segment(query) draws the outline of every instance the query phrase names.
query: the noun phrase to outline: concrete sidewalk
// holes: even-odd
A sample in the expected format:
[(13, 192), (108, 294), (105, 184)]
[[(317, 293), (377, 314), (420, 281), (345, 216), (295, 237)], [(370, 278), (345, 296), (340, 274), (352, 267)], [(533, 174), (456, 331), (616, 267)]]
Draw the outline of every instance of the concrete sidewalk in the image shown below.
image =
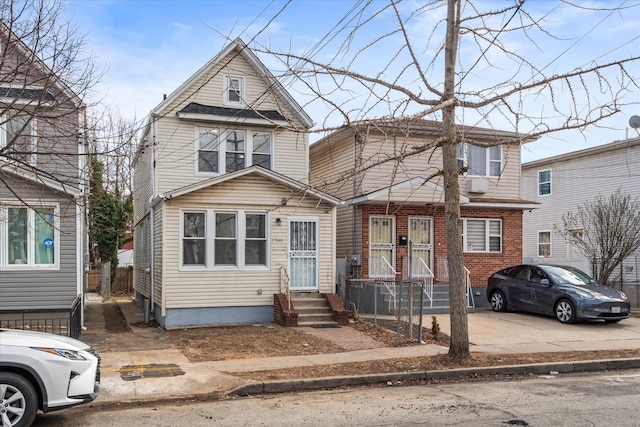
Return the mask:
[[(409, 358), (446, 353), (448, 348), (430, 344), (410, 347), (374, 348), (330, 354), (230, 360), (192, 363), (178, 350), (171, 346), (162, 330), (158, 328), (140, 327), (144, 321), (142, 310), (130, 300), (117, 302), (131, 332), (110, 333), (100, 316), (101, 312), (107, 305), (100, 302), (87, 302), (85, 323), (87, 327), (79, 339), (99, 348), (102, 359), (101, 392), (94, 405), (104, 405), (130, 403), (159, 402), (169, 400), (223, 398), (227, 396), (274, 392), (295, 391), (391, 381), (413, 380), (478, 373), (526, 373), (573, 372), (579, 370), (599, 370), (640, 367), (640, 359), (568, 363), (539, 364), (531, 366), (480, 368), (441, 371), (368, 375), (333, 378), (286, 380), (263, 382), (247, 380), (238, 377), (233, 373), (399, 358)], [(497, 313), (481, 310), (468, 314), (471, 352), (514, 353), (630, 349), (640, 348), (640, 319), (632, 318), (616, 324), (597, 323), (570, 325), (561, 325), (555, 319), (514, 313)], [(450, 334), (449, 315), (437, 315), (443, 333)], [(336, 334), (340, 333), (341, 328), (331, 330)]]

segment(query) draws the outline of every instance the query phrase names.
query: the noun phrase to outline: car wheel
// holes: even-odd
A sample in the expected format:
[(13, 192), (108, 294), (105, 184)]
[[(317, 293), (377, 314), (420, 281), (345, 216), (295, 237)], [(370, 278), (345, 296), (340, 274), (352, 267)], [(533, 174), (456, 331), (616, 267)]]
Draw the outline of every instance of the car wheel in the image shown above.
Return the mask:
[(491, 293), (490, 300), (490, 304), (492, 309), (497, 312), (503, 312), (507, 310), (506, 300), (504, 295), (500, 290), (496, 290)]
[(575, 322), (576, 315), (574, 306), (572, 302), (566, 299), (561, 299), (556, 303), (555, 308), (555, 315), (558, 320), (562, 323), (566, 324)]
[(4, 426), (19, 427), (28, 427), (34, 422), (37, 412), (37, 396), (36, 391), (31, 383), (22, 376), (8, 372), (0, 372), (0, 425)]

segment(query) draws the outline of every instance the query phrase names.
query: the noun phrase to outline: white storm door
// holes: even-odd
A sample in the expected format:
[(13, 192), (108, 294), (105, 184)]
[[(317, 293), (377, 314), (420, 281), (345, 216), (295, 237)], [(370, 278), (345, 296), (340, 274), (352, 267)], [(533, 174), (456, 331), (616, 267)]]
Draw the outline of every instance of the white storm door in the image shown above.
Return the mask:
[(411, 251), (410, 255), (411, 265), (411, 277), (418, 278), (423, 278), (429, 276), (429, 271), (433, 271), (432, 263), (433, 257), (432, 234), (432, 219), (428, 217), (409, 217), (409, 237)]
[(318, 219), (289, 219), (288, 249), (290, 284), (290, 290), (307, 291), (313, 291), (318, 290)]
[(369, 251), (370, 255), (369, 262), (369, 277), (376, 278), (394, 278), (396, 273), (395, 270), (395, 226), (394, 217), (390, 216), (371, 216), (369, 223)]

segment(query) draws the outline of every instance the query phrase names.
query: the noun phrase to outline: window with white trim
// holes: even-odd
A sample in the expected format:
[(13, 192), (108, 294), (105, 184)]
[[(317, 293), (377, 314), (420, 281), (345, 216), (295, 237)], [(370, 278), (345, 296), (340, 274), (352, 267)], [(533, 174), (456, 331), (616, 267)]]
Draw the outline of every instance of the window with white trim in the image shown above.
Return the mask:
[(41, 206), (33, 208), (12, 206), (0, 209), (0, 266), (12, 268), (57, 268), (58, 264), (59, 221), (57, 215), (57, 207), (51, 206)]
[(200, 172), (208, 172), (217, 173), (219, 169), (219, 130), (215, 128), (198, 128), (198, 147), (197, 170)]
[(538, 194), (539, 196), (551, 194), (551, 169), (544, 170), (538, 171)]
[(225, 129), (198, 127), (197, 132), (195, 169), (198, 174), (221, 174), (236, 171), (254, 165), (258, 165), (268, 169), (272, 169), (273, 149), (273, 136), (272, 132), (238, 129)]
[(502, 252), (502, 221), (498, 219), (467, 218), (462, 220), (462, 234), (464, 252)]
[(245, 167), (245, 132), (240, 130), (231, 130), (226, 132), (225, 169), (227, 173), (242, 169)]
[(252, 134), (252, 165), (258, 165), (271, 170), (272, 146), (272, 136), (270, 132), (254, 131)]
[(259, 213), (246, 213), (245, 234), (245, 265), (251, 265), (266, 266), (267, 258), (266, 224), (266, 215)]
[(244, 89), (244, 77), (238, 76), (226, 75), (225, 80), (224, 103), (228, 105), (242, 105), (245, 98)]
[(25, 113), (11, 112), (2, 115), (0, 129), (0, 150), (5, 149), (3, 154), (7, 157), (12, 159), (20, 163), (34, 165), (36, 162), (37, 143), (36, 120), (33, 116)]
[(461, 169), (465, 164), (468, 168), (467, 175), (478, 176), (485, 176), (500, 177), (502, 168), (502, 146), (482, 147), (466, 143), (461, 143), (457, 145), (457, 155), (458, 165)]
[(551, 257), (551, 231), (538, 231), (538, 257)]
[(182, 255), (182, 261), (183, 265), (206, 265), (206, 212), (183, 212)]
[(267, 214), (262, 212), (236, 211), (218, 211), (214, 210), (194, 211), (184, 210), (182, 214), (182, 234), (181, 239), (182, 267), (199, 267), (207, 269), (232, 267), (241, 269), (245, 268), (266, 267), (269, 261), (268, 252), (268, 237)]

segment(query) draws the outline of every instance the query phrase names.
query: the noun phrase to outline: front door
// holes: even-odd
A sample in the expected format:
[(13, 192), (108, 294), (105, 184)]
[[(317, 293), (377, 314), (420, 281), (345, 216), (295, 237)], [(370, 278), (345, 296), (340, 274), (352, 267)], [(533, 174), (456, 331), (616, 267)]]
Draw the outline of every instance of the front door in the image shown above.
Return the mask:
[(369, 224), (369, 277), (376, 278), (395, 278), (395, 228), (394, 217), (390, 216), (371, 216)]
[(289, 219), (288, 251), (290, 280), (290, 289), (300, 291), (318, 291), (318, 219)]
[(422, 278), (430, 276), (433, 271), (432, 261), (433, 257), (432, 244), (432, 219), (429, 217), (409, 217), (409, 234), (408, 236), (410, 244), (410, 262), (411, 268), (410, 273), (412, 278)]

